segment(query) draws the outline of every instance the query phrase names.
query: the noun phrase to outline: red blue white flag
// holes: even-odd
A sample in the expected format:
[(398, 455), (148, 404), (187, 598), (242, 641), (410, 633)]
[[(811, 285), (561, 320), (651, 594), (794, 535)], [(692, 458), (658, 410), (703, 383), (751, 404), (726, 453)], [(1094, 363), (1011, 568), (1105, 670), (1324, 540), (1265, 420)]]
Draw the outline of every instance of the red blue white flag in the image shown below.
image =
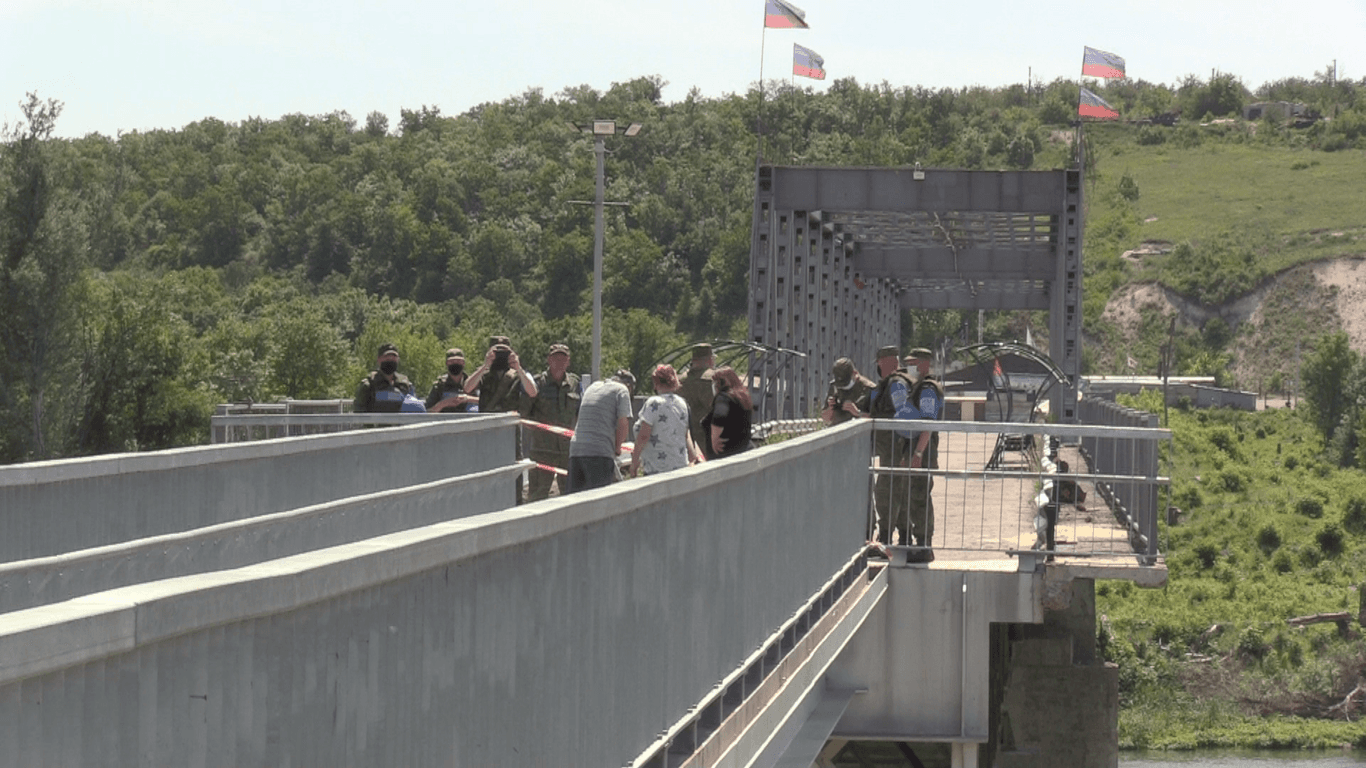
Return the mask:
[(785, 0), (766, 0), (766, 8), (765, 27), (772, 28), (793, 28), (804, 29), (809, 28), (804, 19), (806, 13)]
[(825, 79), (826, 73), (823, 67), (824, 63), (823, 58), (813, 50), (794, 44), (793, 51), (793, 74), (819, 80)]
[(1080, 91), (1080, 95), (1078, 111), (1079, 116), (1103, 119), (1118, 119), (1119, 113), (1102, 98), (1083, 87)]
[(1124, 59), (1114, 54), (1084, 46), (1084, 53), (1082, 75), (1103, 78), (1122, 78), (1126, 76)]

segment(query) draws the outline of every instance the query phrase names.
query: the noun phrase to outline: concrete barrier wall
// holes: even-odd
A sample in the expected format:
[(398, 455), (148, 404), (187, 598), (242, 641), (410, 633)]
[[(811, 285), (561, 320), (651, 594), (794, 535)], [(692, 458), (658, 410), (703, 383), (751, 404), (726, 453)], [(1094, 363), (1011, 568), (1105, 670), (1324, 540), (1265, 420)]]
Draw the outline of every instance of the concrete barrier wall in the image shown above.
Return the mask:
[(243, 568), (118, 589), (5, 616), (0, 639), (0, 765), (500, 765), (617, 766), (632, 759), (760, 644), (863, 545), (868, 505), (869, 421), (852, 423), (699, 467)]
[(395, 532), (502, 509), (515, 493), (515, 479), (525, 468), (515, 464), (508, 467), (261, 516), (188, 531), (43, 558), (0, 564), (0, 614), (54, 603), (97, 592), (157, 580), (246, 566)]
[(510, 464), (515, 461), (515, 413), (403, 427), (136, 454), (124, 454), (0, 467), (0, 562), (39, 558), (196, 529), (368, 493), (424, 483)]

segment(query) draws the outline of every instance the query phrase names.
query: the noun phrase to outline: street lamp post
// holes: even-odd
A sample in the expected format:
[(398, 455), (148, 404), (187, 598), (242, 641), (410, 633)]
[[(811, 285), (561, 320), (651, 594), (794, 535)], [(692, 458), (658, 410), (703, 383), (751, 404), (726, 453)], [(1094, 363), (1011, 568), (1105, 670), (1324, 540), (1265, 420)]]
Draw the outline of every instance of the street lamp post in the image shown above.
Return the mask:
[(601, 369), (602, 347), (601, 341), (602, 321), (602, 278), (604, 253), (604, 236), (605, 150), (603, 135), (597, 133), (597, 123), (594, 127), (596, 168), (594, 209), (595, 213), (593, 306), (592, 321), (592, 374), (594, 381), (601, 381)]
[(592, 334), (592, 377), (596, 381), (601, 379), (602, 342), (602, 284), (604, 237), (604, 205), (624, 205), (624, 203), (606, 203), (604, 199), (605, 191), (605, 137), (615, 135), (619, 132), (628, 137), (636, 136), (642, 127), (640, 123), (632, 123), (620, 129), (614, 120), (595, 120), (589, 125), (573, 124), (575, 128), (594, 136), (596, 165), (594, 206), (595, 212), (594, 268)]

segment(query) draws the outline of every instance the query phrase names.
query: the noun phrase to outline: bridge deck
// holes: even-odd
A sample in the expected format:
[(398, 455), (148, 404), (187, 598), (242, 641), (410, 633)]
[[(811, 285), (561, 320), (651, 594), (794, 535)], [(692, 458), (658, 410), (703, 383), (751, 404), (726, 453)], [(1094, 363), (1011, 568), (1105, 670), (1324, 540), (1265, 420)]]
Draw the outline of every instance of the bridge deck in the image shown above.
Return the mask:
[[(936, 518), (934, 545), (936, 560), (930, 567), (975, 570), (1009, 570), (1018, 567), (1016, 557), (1007, 553), (1030, 550), (1036, 544), (1035, 519), (1041, 483), (1037, 476), (989, 479), (937, 476), (932, 493)], [(1154, 578), (1165, 581), (1165, 565), (1160, 558), (1156, 568), (1142, 565), (1131, 548), (1127, 529), (1111, 511), (1091, 480), (1077, 482), (1085, 497), (1084, 502), (1061, 504), (1055, 531), (1056, 564), (1079, 567), (1099, 578), (1126, 578), (1145, 584)], [(990, 463), (997, 435), (976, 433), (941, 433), (940, 462), (941, 470), (981, 472)], [(997, 468), (1006, 471), (1038, 472), (1038, 466), (1026, 451), (1005, 451)], [(1076, 447), (1064, 445), (1058, 455), (1076, 473), (1084, 473), (1086, 464)]]

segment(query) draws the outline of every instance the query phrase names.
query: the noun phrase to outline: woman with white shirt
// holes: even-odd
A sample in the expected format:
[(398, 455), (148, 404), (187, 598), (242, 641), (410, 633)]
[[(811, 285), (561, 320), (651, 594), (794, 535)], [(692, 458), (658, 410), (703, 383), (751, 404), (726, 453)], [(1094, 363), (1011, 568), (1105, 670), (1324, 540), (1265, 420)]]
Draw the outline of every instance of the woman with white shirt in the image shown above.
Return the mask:
[(672, 366), (665, 364), (656, 367), (651, 375), (656, 394), (647, 400), (641, 410), (637, 428), (631, 467), (631, 477), (639, 474), (652, 475), (704, 461), (690, 434), (688, 405), (677, 392), (680, 387), (678, 375)]

